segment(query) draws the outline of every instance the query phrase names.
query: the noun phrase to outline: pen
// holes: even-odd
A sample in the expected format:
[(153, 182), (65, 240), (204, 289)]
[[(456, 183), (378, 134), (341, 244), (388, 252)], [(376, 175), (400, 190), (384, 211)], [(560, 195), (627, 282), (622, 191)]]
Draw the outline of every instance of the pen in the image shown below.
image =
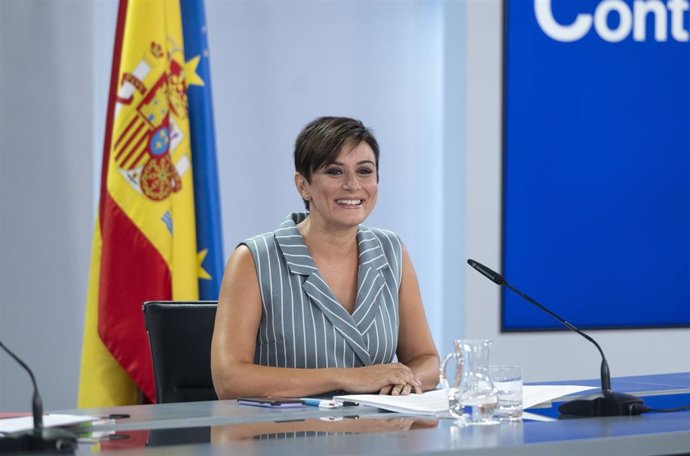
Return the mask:
[(302, 401), (304, 405), (313, 406), (321, 408), (336, 408), (341, 407), (344, 405), (339, 402), (331, 400), (324, 400), (304, 398), (303, 397)]
[(130, 418), (130, 414), (127, 414), (121, 413), (119, 414), (113, 414), (98, 416), (97, 418), (101, 420), (113, 420)]
[(92, 417), (95, 419), (88, 421), (83, 421), (78, 423), (76, 427), (83, 428), (90, 428), (95, 426), (110, 425), (116, 424), (116, 420), (130, 418), (130, 414), (118, 413), (106, 415)]

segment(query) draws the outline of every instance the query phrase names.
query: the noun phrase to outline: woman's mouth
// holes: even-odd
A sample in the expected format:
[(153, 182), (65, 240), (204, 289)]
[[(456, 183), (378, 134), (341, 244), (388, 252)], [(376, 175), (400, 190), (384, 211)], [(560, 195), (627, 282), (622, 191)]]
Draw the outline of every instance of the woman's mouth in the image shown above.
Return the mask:
[(355, 207), (361, 205), (363, 200), (359, 199), (337, 199), (336, 202), (339, 206), (351, 207)]

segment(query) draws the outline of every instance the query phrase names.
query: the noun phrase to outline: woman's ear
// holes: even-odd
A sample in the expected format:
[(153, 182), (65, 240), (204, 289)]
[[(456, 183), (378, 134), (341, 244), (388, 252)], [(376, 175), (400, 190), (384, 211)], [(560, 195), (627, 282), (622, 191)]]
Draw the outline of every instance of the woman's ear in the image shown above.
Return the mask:
[(295, 185), (300, 196), (304, 200), (308, 201), (310, 197), (309, 190), (309, 185), (306, 179), (301, 174), (296, 172), (294, 176), (295, 181)]

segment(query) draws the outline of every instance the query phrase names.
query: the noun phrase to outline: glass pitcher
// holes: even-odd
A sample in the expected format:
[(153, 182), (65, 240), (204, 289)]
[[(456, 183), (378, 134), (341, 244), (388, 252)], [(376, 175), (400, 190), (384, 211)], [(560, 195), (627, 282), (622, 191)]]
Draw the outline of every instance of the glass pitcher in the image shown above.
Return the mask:
[[(498, 423), (494, 415), (498, 400), (497, 393), (489, 374), (489, 360), (492, 341), (487, 339), (480, 339), (476, 340), (453, 340), (455, 351), (447, 355), (441, 365), (440, 380), (448, 396), (450, 414), (466, 424), (493, 424)], [(455, 359), (457, 366), (453, 380), (449, 382), (446, 373), (448, 363), (451, 359)]]

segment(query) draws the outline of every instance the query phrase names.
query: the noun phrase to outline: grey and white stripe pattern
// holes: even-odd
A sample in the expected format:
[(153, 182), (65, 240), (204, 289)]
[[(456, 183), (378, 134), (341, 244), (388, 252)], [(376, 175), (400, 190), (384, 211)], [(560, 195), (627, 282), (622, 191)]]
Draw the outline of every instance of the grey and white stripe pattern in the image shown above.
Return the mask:
[(351, 316), (340, 304), (318, 271), (296, 226), (307, 216), (302, 213), (290, 214), (276, 231), (251, 238), (244, 242), (253, 255), (261, 292), (263, 311), (257, 339), (255, 362), (262, 365), (299, 368), (355, 367), (392, 362), (397, 348), (399, 320), (398, 297), (402, 268), (402, 245), (398, 236), (389, 231), (362, 226), (358, 227), (359, 263), (357, 297), (354, 311)]

